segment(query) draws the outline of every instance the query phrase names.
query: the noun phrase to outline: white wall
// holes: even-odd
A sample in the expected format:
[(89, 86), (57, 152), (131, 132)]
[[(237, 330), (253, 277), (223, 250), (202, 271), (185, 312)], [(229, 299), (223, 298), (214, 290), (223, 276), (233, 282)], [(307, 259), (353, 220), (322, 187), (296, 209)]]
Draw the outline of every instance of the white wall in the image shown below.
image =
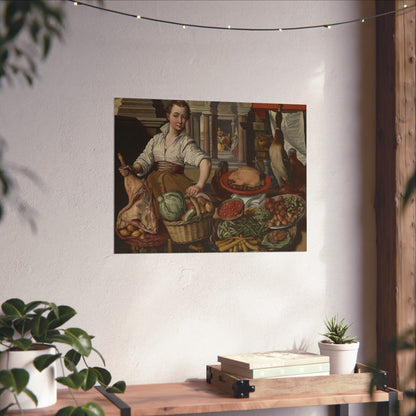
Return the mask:
[[(37, 185), (18, 173), (19, 194), (37, 213), (37, 234), (31, 232), (29, 226), (10, 203), (0, 227), (1, 300), (18, 296), (27, 301), (40, 298), (73, 306), (79, 312), (74, 323), (94, 333), (97, 348), (102, 352), (115, 378), (134, 384), (182, 381), (188, 378), (204, 378), (205, 365), (215, 363), (217, 354), (304, 346), (315, 353), (325, 317), (337, 313), (347, 318), (361, 342), (359, 360), (366, 362), (375, 358), (376, 247), (373, 208), (375, 149), (375, 22), (349, 24), (326, 29), (271, 32), (210, 31), (172, 26), (138, 20), (66, 3), (67, 20), (64, 43), (54, 45), (49, 59), (39, 67), (39, 78), (32, 89), (22, 83), (1, 86), (0, 133), (8, 141), (5, 162), (28, 167), (43, 183)], [(308, 180), (308, 251), (303, 253), (197, 254), (113, 254), (113, 97), (295, 103), (307, 105)], [(198, 24), (249, 27), (286, 27), (337, 22), (375, 14), (373, 1), (105, 1), (106, 7), (150, 17)], [(309, 415), (319, 409), (298, 411), (294, 414)], [(283, 410), (275, 414), (293, 414)]]

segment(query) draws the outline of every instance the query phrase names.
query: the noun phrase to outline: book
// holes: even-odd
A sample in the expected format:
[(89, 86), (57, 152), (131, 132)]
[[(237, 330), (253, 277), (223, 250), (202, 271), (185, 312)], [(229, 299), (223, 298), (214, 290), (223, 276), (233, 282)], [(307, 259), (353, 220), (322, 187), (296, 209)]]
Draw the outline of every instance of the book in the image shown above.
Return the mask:
[(228, 364), (247, 369), (257, 369), (275, 367), (280, 367), (298, 365), (314, 364), (319, 363), (329, 363), (329, 357), (323, 355), (299, 351), (272, 351), (268, 352), (263, 352), (223, 355), (218, 355), (218, 361), (222, 364)]
[(330, 366), (329, 362), (324, 362), (322, 363), (318, 363), (299, 365), (282, 366), (274, 367), (251, 369), (244, 368), (227, 363), (221, 364), (221, 370), (230, 374), (251, 379), (285, 377), (322, 375), (330, 375)]

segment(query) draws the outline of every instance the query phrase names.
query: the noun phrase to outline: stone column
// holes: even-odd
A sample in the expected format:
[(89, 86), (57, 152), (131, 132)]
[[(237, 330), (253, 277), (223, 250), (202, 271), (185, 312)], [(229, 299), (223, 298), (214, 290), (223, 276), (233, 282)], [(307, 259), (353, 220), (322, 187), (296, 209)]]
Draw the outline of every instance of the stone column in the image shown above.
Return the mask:
[(200, 131), (200, 119), (201, 113), (198, 113), (192, 112), (191, 119), (191, 136), (196, 142), (200, 147), (201, 142)]
[(246, 158), (247, 154), (246, 151), (247, 147), (246, 140), (247, 140), (246, 133), (246, 129), (242, 127), (246, 124), (247, 120), (247, 116), (243, 115), (238, 115), (238, 162), (241, 162), (246, 163)]
[(217, 116), (218, 108), (218, 102), (211, 102), (210, 106), (211, 114), (211, 156), (214, 160), (218, 158), (218, 142), (217, 138), (218, 122), (218, 114)]
[(209, 155), (211, 155), (210, 136), (210, 118), (209, 114), (204, 114), (203, 117), (203, 133), (204, 137), (203, 150)]

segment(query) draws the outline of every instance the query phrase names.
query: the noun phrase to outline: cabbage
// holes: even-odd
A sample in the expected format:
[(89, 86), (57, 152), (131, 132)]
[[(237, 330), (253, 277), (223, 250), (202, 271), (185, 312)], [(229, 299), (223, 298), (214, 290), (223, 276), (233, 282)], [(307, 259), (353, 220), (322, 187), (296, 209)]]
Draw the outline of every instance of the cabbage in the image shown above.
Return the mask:
[(179, 220), (182, 214), (185, 213), (186, 208), (186, 204), (184, 196), (178, 191), (169, 191), (158, 197), (159, 206), (159, 210), (163, 218), (168, 221), (175, 221)]

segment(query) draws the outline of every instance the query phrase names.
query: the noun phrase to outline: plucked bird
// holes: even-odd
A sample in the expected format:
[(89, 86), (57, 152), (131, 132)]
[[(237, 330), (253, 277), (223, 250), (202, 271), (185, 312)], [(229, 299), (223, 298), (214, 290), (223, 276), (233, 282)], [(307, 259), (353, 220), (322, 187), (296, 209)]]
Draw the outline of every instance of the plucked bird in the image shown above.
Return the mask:
[(275, 178), (277, 182), (278, 187), (281, 188), (286, 181), (290, 178), (291, 171), (290, 170), (290, 164), (288, 156), (284, 147), (284, 138), (283, 133), (281, 129), (282, 118), (282, 114), (279, 110), (276, 115), (276, 128), (273, 140), (271, 144), (269, 149), (269, 153), (272, 171)]

